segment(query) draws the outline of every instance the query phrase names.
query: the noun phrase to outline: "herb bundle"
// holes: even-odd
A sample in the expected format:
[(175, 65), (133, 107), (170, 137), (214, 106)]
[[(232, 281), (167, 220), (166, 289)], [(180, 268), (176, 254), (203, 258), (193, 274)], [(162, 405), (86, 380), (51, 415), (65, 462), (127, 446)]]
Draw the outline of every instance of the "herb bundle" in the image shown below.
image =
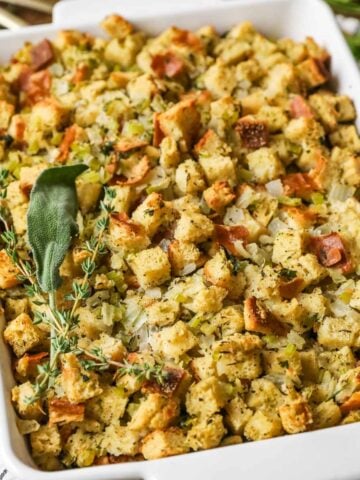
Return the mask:
[(28, 214), (28, 238), (34, 262), (22, 259), (26, 256), (20, 251), (17, 236), (9, 221), (11, 217), (5, 206), (9, 176), (9, 171), (0, 170), (0, 221), (5, 227), (1, 237), (8, 255), (19, 271), (19, 279), (23, 282), (28, 296), (32, 298), (34, 304), (43, 307), (34, 314), (34, 324), (44, 324), (50, 327), (50, 360), (38, 366), (38, 375), (33, 385), (34, 394), (27, 402), (32, 403), (43, 397), (53, 385), (60, 372), (59, 367), (60, 354), (72, 352), (79, 356), (82, 367), (86, 370), (104, 371), (110, 368), (116, 369), (116, 375), (130, 374), (141, 380), (153, 380), (162, 385), (168, 375), (161, 365), (134, 364), (115, 362), (105, 356), (100, 348), (88, 350), (79, 347), (77, 337), (74, 331), (78, 323), (77, 309), (91, 294), (89, 283), (90, 278), (96, 270), (98, 258), (107, 252), (104, 237), (109, 225), (110, 215), (114, 212), (113, 201), (116, 193), (110, 188), (105, 189), (104, 197), (100, 204), (101, 214), (96, 223), (93, 236), (83, 244), (82, 248), (87, 254), (81, 265), (83, 275), (81, 279), (73, 282), (71, 291), (64, 298), (72, 303), (70, 309), (59, 309), (57, 305), (56, 294), (61, 284), (59, 269), (69, 249), (72, 240), (78, 230), (76, 219), (78, 210), (75, 180), (88, 167), (80, 165), (49, 168), (40, 174), (31, 192)]

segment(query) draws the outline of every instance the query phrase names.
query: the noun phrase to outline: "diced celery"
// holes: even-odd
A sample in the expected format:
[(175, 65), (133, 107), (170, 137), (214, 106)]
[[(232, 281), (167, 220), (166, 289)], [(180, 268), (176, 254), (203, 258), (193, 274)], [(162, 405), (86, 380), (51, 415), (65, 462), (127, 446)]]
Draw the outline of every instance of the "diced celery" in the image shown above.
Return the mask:
[(303, 203), (302, 202), (301, 198), (299, 198), (293, 197), (295, 198), (284, 196), (279, 196), (278, 199), (279, 203), (284, 205), (291, 206), (299, 206)]

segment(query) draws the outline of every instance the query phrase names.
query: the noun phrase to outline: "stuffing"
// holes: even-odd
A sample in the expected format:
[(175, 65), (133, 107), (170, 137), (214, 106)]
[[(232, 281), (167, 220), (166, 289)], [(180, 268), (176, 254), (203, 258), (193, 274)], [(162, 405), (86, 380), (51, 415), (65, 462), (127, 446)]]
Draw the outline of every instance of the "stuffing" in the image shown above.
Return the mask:
[(206, 281), (212, 284), (225, 289), (228, 290), (228, 297), (235, 299), (239, 297), (244, 289), (245, 285), (245, 278), (242, 272), (237, 272), (233, 265), (226, 257), (224, 250), (221, 250), (217, 253), (204, 265), (204, 277)]
[(71, 353), (63, 354), (62, 361), (62, 371), (60, 380), (61, 386), (67, 398), (73, 403), (80, 403), (101, 394), (103, 390), (100, 386), (97, 374), (93, 372), (85, 370), (81, 365), (75, 355)]
[(221, 440), (227, 432), (223, 424), (222, 416), (219, 414), (215, 414), (209, 418), (203, 417), (198, 420), (196, 420), (187, 433), (187, 438), (186, 443), (192, 450), (197, 451), (216, 447), (220, 444)]
[(281, 421), (278, 415), (275, 413), (264, 410), (257, 410), (250, 418), (245, 425), (244, 432), (245, 437), (249, 440), (255, 441), (256, 440), (261, 440), (275, 437), (279, 436), (283, 434), (283, 430)]
[(280, 263), (286, 266), (289, 260), (299, 259), (302, 255), (304, 251), (305, 243), (305, 239), (303, 233), (298, 231), (292, 230), (284, 230), (286, 231), (281, 231), (276, 234), (274, 241), (272, 259), (273, 263)]
[(314, 429), (327, 428), (332, 427), (338, 424), (341, 420), (342, 416), (341, 411), (338, 405), (332, 400), (329, 400), (313, 407), (312, 412), (313, 422), (311, 426), (313, 430)]
[(128, 263), (134, 272), (141, 287), (145, 289), (151, 287), (155, 287), (162, 284), (170, 279), (171, 275), (170, 274), (171, 266), (167, 255), (159, 246), (154, 248), (146, 249), (136, 254), (132, 254), (128, 259)]
[(148, 460), (161, 458), (172, 455), (176, 455), (185, 453), (189, 451), (189, 448), (186, 444), (186, 439), (185, 434), (181, 429), (173, 427), (167, 430), (156, 430), (146, 436), (142, 441), (141, 449), (140, 450), (144, 457), (144, 458)]
[(170, 218), (171, 210), (164, 201), (161, 194), (154, 192), (147, 197), (145, 201), (141, 203), (133, 213), (132, 216), (133, 221), (143, 226), (146, 233), (150, 238), (154, 235), (161, 225), (165, 224), (168, 219)]
[(359, 335), (360, 333), (360, 329), (357, 321), (353, 320), (350, 318), (342, 318), (326, 317), (320, 324), (318, 328), (318, 342), (322, 345), (328, 348), (340, 348), (348, 346), (353, 347), (360, 345)]
[(228, 181), (233, 186), (236, 182), (236, 171), (234, 162), (230, 156), (217, 155), (216, 153), (208, 156), (200, 154), (199, 158), (199, 162), (204, 172), (206, 178), (209, 184), (216, 182), (223, 181)]
[(284, 170), (283, 166), (281, 162), (275, 153), (270, 149), (266, 147), (262, 147), (247, 155), (247, 158), (249, 169), (255, 181), (259, 183), (266, 183), (279, 177), (284, 174)]
[(147, 307), (146, 312), (148, 323), (155, 326), (166, 326), (173, 325), (176, 321), (177, 318), (180, 311), (180, 306), (177, 302), (170, 300), (164, 300), (155, 302)]
[(204, 76), (203, 81), (206, 89), (210, 91), (215, 98), (219, 98), (223, 97), (227, 95), (231, 95), (236, 85), (236, 78), (234, 74), (234, 68), (227, 66), (224, 62), (219, 60), (213, 65), (209, 68)]
[(43, 418), (43, 411), (42, 407), (41, 400), (36, 400), (32, 403), (29, 403), (28, 399), (34, 397), (35, 393), (33, 385), (29, 381), (13, 388), (11, 392), (11, 397), (16, 409), (21, 418), (31, 420), (39, 420)]
[(141, 436), (138, 432), (129, 428), (125, 426), (121, 426), (115, 423), (113, 423), (106, 427), (105, 432), (101, 446), (112, 455), (118, 456), (121, 455), (135, 455), (139, 452), (140, 446), (140, 440)]
[(226, 424), (229, 428), (232, 433), (237, 434), (243, 434), (244, 428), (245, 426), (252, 416), (253, 412), (247, 405), (243, 399), (239, 395), (234, 398), (227, 404), (225, 408), (226, 414), (225, 418)]
[(252, 380), (250, 388), (248, 393), (246, 397), (246, 402), (249, 407), (254, 410), (262, 409), (263, 410), (270, 409), (275, 409), (280, 406), (283, 402), (283, 396), (277, 386), (270, 380), (263, 378), (258, 379)]
[(186, 406), (187, 410), (190, 414), (198, 417), (202, 416), (206, 417), (210, 417), (224, 407), (229, 397), (229, 384), (219, 381), (216, 377), (212, 376), (202, 380), (197, 383), (191, 385), (186, 398)]
[(17, 268), (13, 263), (11, 259), (7, 254), (5, 250), (0, 250), (0, 289), (5, 289), (12, 288), (18, 285), (20, 281), (18, 278), (19, 272)]
[(41, 332), (37, 326), (33, 324), (32, 320), (28, 314), (22, 313), (9, 323), (4, 330), (4, 339), (12, 348), (15, 354), (18, 358), (39, 345), (42, 340), (42, 336)]
[(210, 208), (216, 212), (220, 212), (226, 207), (235, 199), (235, 195), (231, 187), (227, 181), (217, 181), (208, 188), (203, 192), (203, 196), (209, 208)]
[(180, 241), (196, 243), (200, 243), (205, 241), (212, 235), (214, 228), (212, 221), (204, 215), (199, 213), (195, 212), (191, 214), (187, 213), (183, 213), (177, 223), (174, 234), (175, 239)]
[(128, 425), (131, 430), (140, 431), (156, 429), (163, 429), (169, 426), (179, 415), (179, 407), (178, 400), (174, 398), (170, 399), (157, 393), (151, 393), (141, 401), (139, 406), (134, 413), (131, 420)]
[(113, 214), (110, 219), (109, 230), (110, 237), (109, 242), (116, 247), (122, 248), (126, 251), (139, 251), (146, 247), (151, 243), (143, 225), (137, 223), (129, 219), (126, 214)]
[(120, 419), (124, 415), (128, 400), (122, 389), (119, 387), (106, 386), (103, 390), (102, 394), (90, 399), (86, 407), (86, 413), (88, 418), (94, 419), (107, 425), (114, 423)]
[(169, 260), (171, 264), (172, 273), (176, 276), (181, 276), (186, 274), (191, 273), (204, 262), (204, 257), (201, 252), (195, 244), (185, 241), (174, 240), (170, 244), (168, 248), (168, 252)]
[(57, 427), (45, 425), (40, 427), (37, 431), (30, 434), (30, 438), (31, 446), (33, 450), (35, 455), (39, 455), (50, 454), (57, 456), (61, 451), (62, 446), (61, 443), (61, 437)]
[(182, 321), (177, 321), (174, 325), (164, 328), (159, 332), (154, 335), (154, 349), (166, 358), (178, 359), (182, 355), (197, 345), (197, 339), (186, 324)]
[(313, 422), (312, 413), (309, 404), (303, 397), (299, 397), (294, 399), (290, 398), (285, 400), (284, 404), (279, 407), (279, 413), (283, 427), (286, 432), (291, 434), (295, 433), (304, 432), (310, 428)]
[(165, 138), (161, 141), (160, 148), (160, 157), (159, 162), (162, 167), (170, 169), (171, 168), (177, 167), (180, 161), (180, 153), (178, 149), (176, 141), (170, 136)]

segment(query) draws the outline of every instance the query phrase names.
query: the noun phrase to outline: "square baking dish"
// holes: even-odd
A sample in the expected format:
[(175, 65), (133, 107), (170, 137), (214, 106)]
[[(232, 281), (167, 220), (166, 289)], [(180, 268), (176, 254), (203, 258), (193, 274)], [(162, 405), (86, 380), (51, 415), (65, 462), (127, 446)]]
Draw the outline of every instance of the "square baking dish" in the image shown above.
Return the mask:
[[(205, 478), (209, 480), (224, 478), (231, 480), (242, 477), (251, 480), (275, 479), (280, 480), (358, 480), (360, 476), (360, 423), (307, 433), (221, 448), (158, 460), (101, 466), (55, 472), (40, 472), (34, 464), (24, 439), (17, 430), (14, 411), (10, 399), (10, 392), (14, 382), (11, 370), (11, 358), (1, 336), (0, 341), (0, 421), (1, 429), (0, 452), (10, 471), (20, 480), (130, 480), (134, 479), (155, 480), (192, 480)], [(193, 5), (187, 0), (181, 8), (175, 11), (170, 2), (145, 13), (140, 9), (111, 0), (102, 3), (95, 16), (86, 24), (79, 22), (84, 2), (74, 2), (73, 15), (60, 16), (56, 25), (31, 27), (15, 32), (0, 32), (0, 61), (4, 62), (26, 41), (38, 41), (45, 37), (50, 38), (61, 28), (76, 28), (96, 34), (101, 34), (96, 22), (106, 13), (119, 11), (137, 26), (153, 35), (174, 24), (182, 28), (195, 29), (206, 24), (213, 24), (220, 31), (226, 31), (236, 23), (246, 20), (251, 20), (261, 32), (272, 37), (287, 36), (299, 40), (311, 35), (332, 54), (332, 69), (335, 85), (338, 90), (351, 96), (360, 112), (360, 76), (358, 68), (348, 48), (329, 8), (319, 0), (232, 0), (224, 1), (208, 0), (208, 4)], [(95, 0), (86, 0), (86, 8), (96, 8)], [(0, 326), (2, 330), (4, 320), (0, 315)]]

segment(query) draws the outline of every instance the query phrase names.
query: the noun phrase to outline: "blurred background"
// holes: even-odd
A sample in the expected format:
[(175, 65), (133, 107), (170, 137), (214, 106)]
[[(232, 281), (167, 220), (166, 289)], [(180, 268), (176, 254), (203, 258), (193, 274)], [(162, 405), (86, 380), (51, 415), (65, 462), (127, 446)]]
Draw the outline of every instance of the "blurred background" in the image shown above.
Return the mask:
[[(8, 28), (15, 29), (30, 24), (39, 24), (52, 22), (52, 9), (57, 0), (14, 0), (0, 1), (0, 28)], [(360, 0), (324, 0), (330, 5), (338, 16), (339, 22), (343, 30), (347, 40), (357, 60), (360, 61)], [(97, 0), (101, 2), (104, 0)]]

